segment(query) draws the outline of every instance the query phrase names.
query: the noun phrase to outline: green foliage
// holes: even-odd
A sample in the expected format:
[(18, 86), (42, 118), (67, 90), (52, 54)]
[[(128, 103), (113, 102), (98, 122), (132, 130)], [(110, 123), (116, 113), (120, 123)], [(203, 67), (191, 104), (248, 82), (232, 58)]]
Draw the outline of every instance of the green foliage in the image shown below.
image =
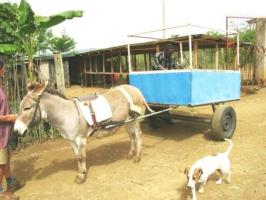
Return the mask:
[(9, 44), (0, 44), (0, 54), (6, 54), (10, 55), (15, 53), (17, 50), (17, 45)]
[[(17, 45), (23, 53), (27, 54), (29, 61), (29, 79), (34, 80), (32, 73), (33, 63), (33, 55), (39, 50), (44, 48), (45, 42), (45, 37), (47, 29), (51, 27), (61, 23), (66, 20), (71, 19), (75, 17), (81, 17), (84, 13), (81, 11), (67, 11), (50, 16), (46, 17), (42, 16), (36, 16), (30, 5), (26, 0), (21, 0), (19, 7), (14, 4), (7, 3), (3, 4), (0, 4), (0, 28), (5, 34), (0, 33), (0, 44), (8, 44)], [(11, 46), (0, 47), (4, 54), (12, 50)]]
[(205, 34), (212, 36), (225, 36), (221, 33), (216, 31), (209, 31)]
[(245, 42), (255, 44), (256, 42), (256, 30), (254, 29), (250, 29), (243, 32), (240, 32), (239, 35), (240, 42)]
[(16, 35), (18, 21), (18, 17), (17, 12), (18, 12), (18, 8), (16, 4), (5, 3), (1, 3), (0, 6), (0, 44), (5, 43), (13, 43), (17, 36)]
[(36, 28), (35, 24), (34, 15), (35, 15), (31, 7), (25, 0), (21, 0), (19, 7), (19, 28), (21, 33), (24, 34), (30, 34), (35, 32)]
[(39, 32), (36, 37), (37, 43), (37, 51), (45, 52), (48, 48), (49, 50), (49, 45), (50, 41), (53, 36), (52, 30), (43, 29), (43, 28), (39, 30)]
[(53, 51), (65, 52), (73, 50), (75, 47), (75, 43), (74, 39), (70, 37), (64, 33), (63, 33), (61, 37), (53, 37), (49, 42), (50, 49)]
[(36, 21), (39, 27), (44, 28), (49, 28), (59, 24), (68, 19), (71, 19), (75, 17), (82, 17), (83, 13), (82, 11), (66, 11), (64, 12), (58, 13), (58, 14), (47, 17), (39, 16), (36, 17)]
[(18, 32), (18, 21), (19, 21), (17, 13), (18, 13), (18, 8), (16, 4), (5, 3), (1, 3), (0, 6), (0, 53), (3, 54), (13, 54), (17, 51), (18, 41), (17, 30)]

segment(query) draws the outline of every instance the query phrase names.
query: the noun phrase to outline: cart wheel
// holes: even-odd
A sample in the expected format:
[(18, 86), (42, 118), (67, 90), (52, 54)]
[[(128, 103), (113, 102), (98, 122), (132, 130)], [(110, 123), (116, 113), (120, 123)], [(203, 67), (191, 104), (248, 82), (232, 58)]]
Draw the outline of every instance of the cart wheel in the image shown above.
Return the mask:
[(222, 140), (225, 138), (229, 138), (229, 139), (233, 136), (236, 126), (236, 114), (234, 109), (230, 106), (219, 106), (215, 111), (212, 120), (212, 132), (217, 139)]

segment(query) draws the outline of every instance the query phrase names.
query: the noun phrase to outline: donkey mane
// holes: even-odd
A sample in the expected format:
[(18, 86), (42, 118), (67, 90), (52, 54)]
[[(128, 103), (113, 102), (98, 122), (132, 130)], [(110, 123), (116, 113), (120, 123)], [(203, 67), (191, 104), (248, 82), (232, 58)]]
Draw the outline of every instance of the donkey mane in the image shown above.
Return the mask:
[[(65, 99), (69, 100), (68, 99), (65, 95), (53, 88), (48, 86), (47, 88), (43, 91), (48, 93), (50, 94), (58, 96), (64, 99)], [(36, 88), (37, 83), (33, 83), (28, 86), (28, 90), (34, 90), (35, 86)]]
[(65, 95), (53, 88), (49, 87), (48, 87), (43, 91), (49, 93), (50, 94), (58, 96), (64, 99), (67, 99), (68, 101), (68, 99)]

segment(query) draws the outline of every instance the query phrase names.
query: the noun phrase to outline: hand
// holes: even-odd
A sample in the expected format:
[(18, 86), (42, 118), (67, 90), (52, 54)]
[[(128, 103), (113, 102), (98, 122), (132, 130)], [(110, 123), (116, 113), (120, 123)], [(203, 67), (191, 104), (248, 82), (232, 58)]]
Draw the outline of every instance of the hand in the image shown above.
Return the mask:
[(17, 115), (15, 114), (6, 115), (8, 116), (8, 121), (11, 122), (15, 122), (17, 118)]
[(15, 114), (9, 114), (11, 115), (6, 115), (0, 116), (0, 122), (15, 122), (15, 121), (17, 117), (17, 115)]

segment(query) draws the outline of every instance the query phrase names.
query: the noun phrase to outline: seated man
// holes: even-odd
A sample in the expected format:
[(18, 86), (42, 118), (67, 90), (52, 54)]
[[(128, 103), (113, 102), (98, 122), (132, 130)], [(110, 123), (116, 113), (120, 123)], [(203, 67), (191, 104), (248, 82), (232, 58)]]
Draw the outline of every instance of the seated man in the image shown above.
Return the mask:
[(163, 51), (158, 52), (155, 54), (154, 69), (157, 70), (174, 69), (177, 67), (175, 58), (173, 57), (172, 56), (172, 55), (175, 50), (175, 46), (172, 44), (167, 44), (164, 49)]

